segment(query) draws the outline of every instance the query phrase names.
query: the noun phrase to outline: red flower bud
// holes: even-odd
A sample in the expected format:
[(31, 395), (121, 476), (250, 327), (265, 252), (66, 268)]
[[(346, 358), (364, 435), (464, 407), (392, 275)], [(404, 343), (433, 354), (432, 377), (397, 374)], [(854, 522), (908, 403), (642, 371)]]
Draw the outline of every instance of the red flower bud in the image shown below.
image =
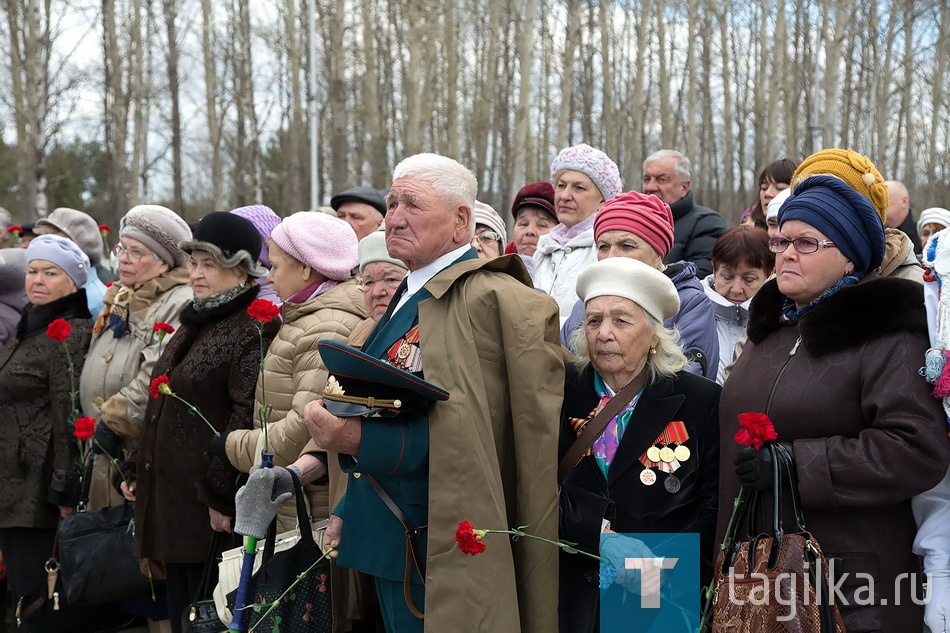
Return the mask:
[(267, 323), (279, 317), (280, 313), (280, 308), (272, 302), (264, 299), (255, 299), (247, 309), (248, 315), (253, 319), (261, 323)]
[(760, 413), (756, 413), (747, 412), (738, 415), (740, 428), (736, 433), (734, 438), (737, 443), (744, 446), (751, 446), (760, 450), (764, 442), (776, 440), (778, 436), (770, 419), (767, 415)]
[(47, 336), (54, 341), (61, 343), (67, 339), (71, 332), (71, 325), (65, 320), (60, 318), (52, 321), (47, 328)]
[(151, 383), (149, 391), (152, 398), (157, 399), (163, 394), (173, 393), (169, 385), (169, 380), (167, 374), (162, 374), (154, 379)]
[(111, 230), (108, 224), (102, 224), (98, 226), (99, 231), (103, 234), (107, 236), (111, 233)]
[(464, 554), (476, 555), (486, 551), (486, 546), (478, 537), (475, 533), (473, 524), (469, 521), (465, 520), (459, 523), (456, 534), (456, 540), (459, 548)]
[(23, 233), (23, 228), (19, 225), (12, 225), (6, 229), (6, 234), (14, 234), (19, 235)]
[(90, 439), (94, 436), (96, 420), (91, 417), (81, 417), (76, 420), (73, 435), (81, 441), (85, 441)]
[(154, 332), (159, 333), (163, 333), (170, 334), (174, 333), (175, 329), (171, 324), (164, 322), (156, 322), (153, 326)]

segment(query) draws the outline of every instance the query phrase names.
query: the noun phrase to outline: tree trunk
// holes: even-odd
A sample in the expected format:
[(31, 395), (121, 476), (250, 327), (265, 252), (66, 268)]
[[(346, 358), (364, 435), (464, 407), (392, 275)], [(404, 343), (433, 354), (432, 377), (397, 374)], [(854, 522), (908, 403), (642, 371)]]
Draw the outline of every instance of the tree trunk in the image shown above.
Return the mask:
[(518, 22), (521, 26), (517, 47), (519, 81), (518, 100), (515, 114), (514, 131), (514, 141), (511, 149), (513, 178), (509, 192), (509, 199), (513, 200), (522, 185), (533, 181), (534, 177), (528, 174), (526, 168), (526, 156), (528, 152), (531, 90), (534, 59), (534, 33), (536, 26), (538, 0), (525, 0), (523, 5), (524, 13)]
[(179, 59), (179, 50), (176, 24), (178, 8), (176, 0), (163, 0), (163, 8), (167, 37), (166, 59), (171, 105), (171, 117), (170, 121), (172, 153), (172, 175), (174, 208), (180, 213), (184, 212), (184, 202), (182, 186), (182, 147), (180, 101), (180, 84), (178, 67)]
[(581, 4), (580, 0), (567, 0), (567, 26), (565, 34), (563, 64), (561, 70), (560, 102), (557, 125), (556, 147), (558, 152), (567, 146), (569, 130), (571, 126), (571, 105), (573, 91), (574, 58), (577, 44), (580, 39), (580, 16)]

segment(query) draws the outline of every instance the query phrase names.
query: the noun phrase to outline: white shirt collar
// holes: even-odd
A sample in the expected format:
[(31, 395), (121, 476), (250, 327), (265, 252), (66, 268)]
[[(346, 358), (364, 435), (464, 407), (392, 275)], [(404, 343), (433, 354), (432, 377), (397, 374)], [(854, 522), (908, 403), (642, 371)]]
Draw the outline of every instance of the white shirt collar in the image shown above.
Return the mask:
[(472, 248), (470, 244), (466, 244), (458, 248), (442, 255), (427, 265), (409, 273), (406, 279), (407, 283), (407, 288), (399, 300), (396, 307), (393, 312), (394, 314), (417, 292), (437, 274)]

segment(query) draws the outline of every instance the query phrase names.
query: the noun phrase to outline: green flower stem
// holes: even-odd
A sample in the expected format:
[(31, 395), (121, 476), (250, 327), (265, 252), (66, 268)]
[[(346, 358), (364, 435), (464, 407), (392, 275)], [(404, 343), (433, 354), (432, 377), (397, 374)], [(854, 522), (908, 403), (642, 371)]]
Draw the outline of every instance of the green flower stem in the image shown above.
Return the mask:
[(267, 394), (264, 382), (265, 377), (264, 366), (265, 352), (263, 344), (263, 324), (258, 322), (257, 327), (259, 338), (259, 342), (260, 364), (259, 363), (262, 399), (262, 403), (259, 411), (259, 415), (264, 437), (264, 452), (269, 452), (268, 424), (269, 410), (269, 406), (267, 403)]
[(92, 442), (100, 449), (102, 453), (110, 462), (111, 466), (115, 468), (126, 485), (127, 487), (131, 485), (131, 481), (122, 468), (119, 461), (114, 457), (93, 437)]
[(150, 564), (150, 560), (146, 560), (146, 568), (147, 574), (149, 581), (151, 594), (151, 598), (153, 602), (157, 601), (154, 584), (153, 577)]
[[(704, 600), (700, 624), (700, 632), (705, 633), (710, 630), (712, 613), (713, 609), (714, 588), (712, 582), (703, 593)], [(721, 551), (725, 551), (730, 545), (730, 540), (729, 536), (732, 532), (744, 494), (744, 488), (740, 487), (739, 493), (734, 500), (733, 505), (733, 509), (725, 533), (723, 540), (719, 547)]]
[[(280, 604), (281, 600), (321, 562), (328, 557), (329, 554), (336, 550), (330, 546), (318, 559), (305, 570), (299, 574), (291, 585), (287, 587), (281, 595), (271, 603), (270, 607), (263, 614), (258, 620), (256, 624), (248, 629), (248, 633), (252, 633), (261, 622), (264, 622), (268, 615)], [(248, 605), (245, 609), (254, 607), (260, 605)], [(237, 633), (233, 631), (230, 633)]]
[(185, 400), (172, 391), (169, 390), (166, 394), (176, 399), (185, 405), (189, 409), (191, 413), (200, 417), (213, 433), (214, 437), (219, 437), (220, 433), (208, 420), (201, 412), (199, 409), (189, 402)]
[(571, 554), (577, 553), (602, 562), (608, 562), (604, 558), (576, 548), (570, 544), (559, 541), (555, 541), (548, 539), (519, 530), (482, 530), (474, 529), (475, 535), (490, 534), (507, 534), (519, 538), (529, 538), (553, 545)]

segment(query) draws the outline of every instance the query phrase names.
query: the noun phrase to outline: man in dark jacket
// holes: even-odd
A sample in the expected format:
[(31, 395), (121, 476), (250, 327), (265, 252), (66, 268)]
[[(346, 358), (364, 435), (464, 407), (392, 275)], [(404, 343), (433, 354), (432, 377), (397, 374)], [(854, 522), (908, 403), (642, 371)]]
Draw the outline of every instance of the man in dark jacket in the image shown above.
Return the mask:
[(727, 229), (721, 216), (715, 210), (695, 204), (690, 190), (691, 178), (689, 160), (681, 153), (675, 150), (663, 149), (652, 154), (644, 160), (642, 176), (642, 193), (655, 195), (671, 207), (674, 220), (674, 243), (669, 253), (664, 259), (664, 263), (672, 263), (682, 260), (693, 262), (697, 269), (697, 276), (701, 279), (712, 273), (711, 260), (713, 244)]

